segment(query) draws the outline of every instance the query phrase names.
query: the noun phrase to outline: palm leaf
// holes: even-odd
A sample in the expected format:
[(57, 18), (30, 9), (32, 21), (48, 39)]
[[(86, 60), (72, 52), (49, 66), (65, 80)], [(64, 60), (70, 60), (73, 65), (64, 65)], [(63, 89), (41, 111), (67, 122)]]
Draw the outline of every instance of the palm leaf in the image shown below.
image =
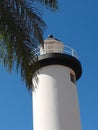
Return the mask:
[[(8, 69), (8, 70), (10, 73), (15, 65), (16, 67), (17, 72), (20, 72), (22, 80), (25, 82), (26, 86), (30, 89), (32, 88), (32, 77), (37, 75), (36, 74), (35, 71), (37, 70), (39, 66), (38, 63), (38, 58), (35, 52), (35, 50), (40, 43), (42, 44), (43, 42), (43, 32), (46, 26), (46, 25), (42, 19), (41, 17), (40, 10), (35, 7), (35, 4), (32, 4), (32, 7), (30, 7), (30, 2), (34, 2), (35, 1), (31, 0), (27, 2), (26, 0), (3, 0), (1, 1), (0, 2), (0, 60), (4, 66), (4, 67)], [(50, 4), (45, 3), (45, 5), (49, 6), (53, 9), (53, 5), (48, 5)], [(38, 1), (44, 4), (44, 1)]]
[(38, 1), (45, 6), (53, 10), (58, 10), (58, 1), (56, 0), (36, 0)]

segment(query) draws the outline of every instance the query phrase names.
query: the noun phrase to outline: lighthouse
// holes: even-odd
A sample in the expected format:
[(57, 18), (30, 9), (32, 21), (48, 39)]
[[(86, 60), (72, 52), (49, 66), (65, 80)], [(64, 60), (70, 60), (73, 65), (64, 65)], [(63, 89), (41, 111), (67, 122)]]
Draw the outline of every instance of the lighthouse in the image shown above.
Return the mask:
[(35, 87), (35, 89), (32, 93), (33, 100), (33, 130), (81, 130), (80, 112), (79, 111), (78, 99), (76, 81), (81, 77), (82, 71), (81, 64), (76, 53), (73, 48), (70, 47), (65, 45), (59, 40), (50, 35), (44, 42), (44, 47), (40, 47), (40, 53), (38, 59), (39, 60), (40, 68), (38, 71), (37, 75), (38, 79), (38, 84), (33, 77), (32, 81)]

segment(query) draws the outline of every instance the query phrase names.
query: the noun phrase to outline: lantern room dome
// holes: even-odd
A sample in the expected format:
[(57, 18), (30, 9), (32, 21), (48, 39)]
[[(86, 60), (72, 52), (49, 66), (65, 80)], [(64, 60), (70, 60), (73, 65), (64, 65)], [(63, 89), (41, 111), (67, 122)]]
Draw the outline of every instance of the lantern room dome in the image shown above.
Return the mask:
[(44, 41), (44, 49), (42, 46), (40, 49), (40, 54), (51, 53), (63, 53), (64, 51), (64, 47), (63, 43), (59, 40), (53, 37), (53, 35), (49, 35), (49, 37), (45, 40)]
[(49, 35), (49, 37), (45, 40), (44, 41), (45, 46), (47, 44), (54, 44), (63, 45), (63, 43), (59, 40), (53, 37), (53, 35)]

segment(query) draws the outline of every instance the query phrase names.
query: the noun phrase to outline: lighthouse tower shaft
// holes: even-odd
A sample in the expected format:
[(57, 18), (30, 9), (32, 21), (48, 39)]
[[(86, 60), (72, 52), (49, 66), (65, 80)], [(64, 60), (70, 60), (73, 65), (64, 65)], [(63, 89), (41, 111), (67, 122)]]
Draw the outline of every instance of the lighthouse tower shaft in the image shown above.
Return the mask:
[[(39, 80), (36, 88), (34, 92), (33, 93), (33, 122), (34, 130), (81, 130), (80, 118), (78, 102), (77, 89), (76, 84), (76, 80), (79, 79), (79, 78), (81, 74), (81, 67), (80, 63), (77, 59), (72, 56), (65, 54), (61, 53), (62, 50), (59, 46), (60, 52), (59, 54), (58, 49), (56, 53), (54, 52), (52, 53), (53, 50), (49, 53), (44, 54), (39, 57), (39, 61), (41, 65), (41, 69), (39, 70), (38, 77)], [(36, 84), (35, 79), (33, 79), (33, 83)], [(50, 40), (55, 40), (53, 39), (47, 39)]]

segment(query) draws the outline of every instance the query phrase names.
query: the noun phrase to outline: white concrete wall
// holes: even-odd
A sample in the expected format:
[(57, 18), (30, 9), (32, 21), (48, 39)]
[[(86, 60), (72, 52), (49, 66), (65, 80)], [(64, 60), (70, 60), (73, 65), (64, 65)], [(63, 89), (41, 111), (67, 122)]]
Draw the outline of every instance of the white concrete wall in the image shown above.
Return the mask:
[[(75, 84), (70, 80), (70, 71), (73, 71), (69, 68), (64, 66), (56, 65), (52, 65), (44, 67), (40, 70), (40, 74), (38, 75), (39, 81), (38, 87), (36, 89), (33, 93), (33, 120), (34, 130), (81, 130), (80, 117), (78, 105), (77, 89)], [(34, 80), (33, 81), (34, 83)]]

